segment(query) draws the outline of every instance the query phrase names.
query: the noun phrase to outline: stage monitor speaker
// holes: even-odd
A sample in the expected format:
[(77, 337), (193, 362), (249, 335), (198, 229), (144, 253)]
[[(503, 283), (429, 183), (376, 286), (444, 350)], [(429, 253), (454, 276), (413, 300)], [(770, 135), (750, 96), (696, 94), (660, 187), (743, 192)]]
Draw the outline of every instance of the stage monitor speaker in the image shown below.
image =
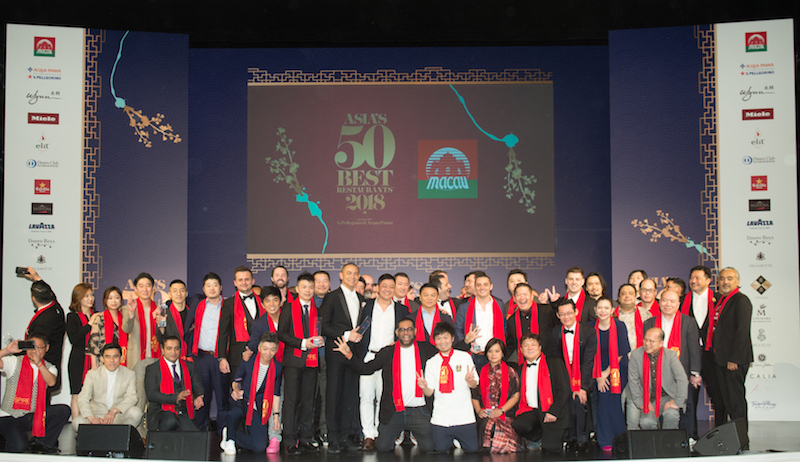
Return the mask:
[(146, 459), (182, 460), (208, 461), (210, 457), (210, 439), (211, 433), (199, 431), (193, 432), (182, 431), (170, 432), (148, 432), (146, 454)]
[(83, 456), (141, 458), (145, 452), (142, 440), (135, 428), (129, 425), (99, 425), (81, 424), (78, 430), (76, 445), (76, 455)]
[(745, 419), (741, 418), (717, 427), (708, 432), (699, 439), (694, 446), (694, 450), (700, 454), (705, 456), (718, 455), (735, 455), (749, 445), (749, 441)]
[(685, 430), (671, 429), (669, 430), (630, 430), (615, 436), (612, 443), (614, 458), (623, 459), (690, 457), (690, 449), (687, 435)]

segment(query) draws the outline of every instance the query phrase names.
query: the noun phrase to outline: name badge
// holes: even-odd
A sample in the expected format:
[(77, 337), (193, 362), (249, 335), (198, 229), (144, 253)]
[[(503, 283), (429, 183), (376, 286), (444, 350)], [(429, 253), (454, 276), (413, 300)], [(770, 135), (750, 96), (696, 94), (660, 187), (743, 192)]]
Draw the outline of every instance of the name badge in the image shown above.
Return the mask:
[(461, 372), (461, 370), (462, 366), (460, 365), (456, 365), (456, 372)]

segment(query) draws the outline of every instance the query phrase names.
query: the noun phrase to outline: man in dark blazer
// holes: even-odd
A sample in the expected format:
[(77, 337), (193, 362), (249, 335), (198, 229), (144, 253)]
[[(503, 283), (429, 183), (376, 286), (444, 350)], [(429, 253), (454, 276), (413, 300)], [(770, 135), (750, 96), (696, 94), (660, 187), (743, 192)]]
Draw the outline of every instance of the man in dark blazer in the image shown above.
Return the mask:
[(27, 267), (27, 273), (25, 277), (34, 282), (31, 286), (31, 299), (34, 307), (35, 313), (26, 329), (25, 338), (30, 334), (36, 332), (47, 334), (48, 344), (51, 346), (45, 354), (44, 359), (54, 365), (59, 372), (56, 384), (48, 389), (51, 394), (60, 389), (61, 385), (60, 371), (62, 360), (64, 337), (66, 328), (65, 315), (51, 288), (38, 274), (32, 267)]
[(572, 267), (567, 270), (565, 281), (567, 293), (562, 297), (556, 290), (554, 285), (552, 289), (547, 289), (539, 295), (539, 305), (549, 304), (554, 313), (562, 301), (568, 299), (572, 300), (579, 315), (578, 321), (584, 323), (594, 322), (596, 318), (595, 310), (596, 302), (583, 288), (585, 282), (584, 275), (584, 271), (579, 267)]
[[(398, 321), (395, 333), (398, 338), (397, 344), (384, 347), (377, 354), (373, 360), (364, 363), (352, 353), (347, 343), (337, 339), (335, 351), (341, 352), (348, 361), (348, 365), (360, 374), (367, 375), (382, 369), (383, 391), (380, 402), (378, 437), (376, 444), (377, 450), (382, 452), (394, 450), (395, 436), (406, 430), (412, 432), (417, 440), (421, 454), (433, 450), (430, 422), (431, 406), (432, 400), (427, 398), (420, 392), (418, 396), (410, 397), (411, 393), (401, 391), (396, 394), (395, 379), (399, 380), (403, 389), (416, 389), (418, 373), (415, 369), (415, 354), (402, 354), (418, 348), (421, 368), (425, 365), (426, 361), (438, 353), (438, 349), (428, 342), (415, 341), (416, 331), (413, 319), (406, 317)], [(395, 370), (395, 359), (399, 349), (401, 370)], [(402, 401), (402, 409), (394, 400), (399, 397)], [(413, 379), (410, 370), (414, 370)]]
[[(664, 330), (666, 336), (665, 343), (666, 347), (676, 352), (689, 380), (687, 395), (691, 390), (699, 388), (702, 382), (701, 375), (701, 356), (699, 340), (699, 330), (693, 319), (688, 316), (684, 316), (679, 310), (679, 297), (677, 293), (668, 289), (662, 293), (660, 304), (661, 315), (645, 320), (642, 331), (647, 332), (650, 328), (658, 327)], [(692, 436), (696, 431), (696, 422), (692, 420), (695, 413), (692, 400), (687, 399), (686, 406), (680, 418), (680, 423), (678, 428), (686, 430), (688, 435)], [(673, 344), (671, 335), (678, 322), (680, 323), (679, 343)]]
[[(224, 300), (221, 310), (220, 317), (218, 349), (220, 371), (224, 374), (235, 372), (242, 359), (242, 354), (249, 340), (253, 323), (263, 312), (260, 298), (253, 293), (254, 278), (250, 269), (241, 265), (234, 270), (234, 281), (237, 291), (233, 296)], [(236, 319), (242, 314), (237, 310), (237, 306), (243, 306), (243, 319)], [(245, 329), (247, 332), (240, 332), (239, 329)], [(248, 337), (242, 341), (243, 336)]]
[[(700, 265), (694, 267), (690, 270), (689, 285), (690, 289), (683, 298), (680, 312), (692, 319), (700, 331), (703, 331), (708, 320), (708, 315), (714, 308), (715, 303), (719, 299), (718, 295), (711, 290), (710, 286), (712, 279), (711, 269), (705, 266)], [(702, 377), (708, 394), (713, 403), (719, 401), (717, 397), (719, 388), (716, 382), (716, 370), (713, 352), (706, 352), (704, 348), (704, 338), (701, 334), (699, 340), (701, 349)], [(693, 409), (692, 419), (696, 422), (697, 404), (699, 400), (700, 388), (690, 387), (689, 400)], [(695, 431), (688, 436), (698, 440), (697, 425)]]
[(317, 330), (319, 316), (316, 307), (313, 303), (314, 289), (314, 280), (312, 275), (306, 272), (299, 275), (297, 281), (297, 296), (292, 303), (283, 304), (278, 326), (278, 338), (284, 345), (283, 365), (285, 378), (283, 423), (284, 427), (283, 445), (287, 448), (287, 453), (291, 455), (303, 452), (318, 452), (318, 448), (312, 445), (313, 433), (313, 409), (319, 363), (319, 350), (323, 343), (323, 338)]
[(437, 270), (432, 272), (429, 278), (429, 282), (437, 287), (439, 294), (438, 304), (440, 309), (450, 314), (454, 320), (457, 316), (457, 312), (460, 306), (465, 300), (458, 298), (452, 298), (450, 294), (452, 287), (449, 281), (448, 274), (442, 270)]
[[(528, 364), (541, 368), (539, 361), (542, 357), (542, 344), (540, 336), (534, 333), (528, 332), (522, 336), (520, 343), (524, 358), (523, 363), (517, 367), (517, 371), (520, 378), (520, 400), (517, 413), (512, 425), (517, 434), (529, 440), (533, 443), (540, 441), (543, 452), (552, 454), (561, 453), (564, 430), (569, 426), (569, 408), (568, 404), (570, 400), (569, 379), (564, 362), (559, 358), (545, 355), (545, 361), (548, 367), (552, 396), (552, 404), (545, 403), (542, 399), (542, 392), (538, 387), (537, 380), (536, 406), (527, 400), (528, 383), (526, 378), (526, 389), (522, 390), (522, 379), (529, 369)], [(537, 374), (530, 376), (538, 376), (538, 369)]]
[(395, 290), (394, 299), (395, 301), (405, 305), (409, 308), (409, 313), (415, 313), (420, 304), (419, 300), (413, 298), (414, 294), (413, 288), (410, 287), (410, 280), (407, 274), (403, 272), (399, 272), (394, 275), (395, 279)]
[[(417, 334), (417, 340), (423, 340), (435, 345), (432, 335), (433, 329), (435, 328), (437, 315), (440, 322), (446, 322), (454, 326), (453, 320), (450, 315), (440, 309), (438, 302), (438, 288), (433, 284), (427, 283), (420, 288), (420, 307), (413, 316), (415, 320), (415, 326)], [(430, 327), (426, 327), (426, 322), (430, 322)]]
[[(574, 303), (571, 299), (567, 298), (560, 301), (557, 307), (557, 313), (562, 326), (556, 327), (552, 330), (550, 343), (551, 347), (548, 356), (558, 357), (564, 362), (570, 378), (569, 386), (572, 391), (569, 402), (570, 418), (570, 426), (566, 451), (584, 451), (588, 449), (588, 439), (591, 422), (590, 408), (588, 394), (594, 384), (593, 373), (594, 358), (597, 346), (596, 335), (593, 325), (577, 321), (577, 312)], [(579, 364), (575, 353), (574, 338), (578, 335)], [(562, 334), (566, 340), (566, 345), (562, 340)], [(580, 373), (580, 377), (575, 376)]]
[[(180, 339), (174, 336), (164, 337), (162, 348), (162, 357), (156, 362), (147, 366), (145, 374), (145, 390), (148, 402), (147, 419), (147, 424), (149, 431), (198, 431), (197, 427), (193, 422), (194, 410), (201, 408), (204, 404), (204, 390), (199, 375), (194, 368), (194, 364), (180, 359), (181, 347)], [(162, 388), (167, 382), (171, 383), (173, 389), (171, 393), (164, 392)], [(162, 377), (162, 371), (165, 367), (171, 377)], [(176, 372), (180, 377), (175, 377)]]
[[(346, 360), (340, 355), (333, 352), (335, 346), (331, 340), (325, 344), (326, 351), (327, 373), (326, 405), (329, 444), (328, 453), (336, 454), (347, 448), (349, 434), (358, 400), (358, 375), (346, 365)], [(325, 296), (320, 311), (323, 336), (332, 339), (341, 337), (352, 346), (362, 340), (362, 335), (357, 332), (359, 326), (358, 321), (365, 302), (362, 296), (354, 290), (359, 279), (359, 268), (353, 263), (346, 263), (339, 274), (341, 281), (341, 286)]]
[[(181, 356), (183, 360), (188, 356), (191, 343), (187, 339), (187, 331), (189, 331), (188, 316), (189, 311), (187, 301), (187, 294), (186, 285), (182, 280), (176, 279), (171, 282), (169, 286), (169, 299), (166, 304), (166, 309), (162, 317), (161, 312), (156, 318), (158, 324), (164, 323), (165, 327), (160, 327), (157, 329), (156, 336), (159, 342), (163, 342), (163, 338), (170, 336), (175, 336), (181, 339), (182, 347), (182, 352)], [(175, 307), (175, 313), (172, 312)]]
[(748, 419), (745, 383), (749, 366), (753, 361), (753, 353), (751, 337), (752, 304), (748, 297), (739, 291), (739, 272), (730, 266), (720, 271), (718, 281), (720, 299), (715, 306), (715, 313), (711, 313), (701, 335), (705, 340), (705, 350), (713, 353), (717, 384), (719, 388), (718, 399), (713, 403), (715, 408), (715, 421), (719, 426), (730, 420), (744, 418), (746, 423)]
[[(539, 332), (532, 332), (540, 336), (540, 346), (545, 347), (550, 344), (550, 339), (554, 326), (559, 323), (549, 304), (533, 306), (534, 302), (535, 292), (528, 283), (517, 283), (514, 290), (515, 306), (506, 321), (506, 342), (508, 354), (508, 361), (515, 364), (519, 362), (518, 343), (523, 335), (531, 331), (532, 318), (535, 314)], [(516, 324), (519, 318), (519, 328)]]
[[(456, 336), (458, 341), (464, 341), (473, 353), (473, 358), (476, 368), (476, 373), (480, 373), (482, 367), (489, 363), (485, 355), (485, 347), (489, 340), (496, 337), (506, 343), (506, 327), (505, 323), (506, 317), (505, 305), (503, 301), (495, 297), (491, 293), (493, 286), (488, 275), (480, 271), (475, 273), (475, 289), (476, 295), (464, 301), (457, 313), (455, 318)], [(485, 309), (487, 317), (493, 320), (492, 324), (481, 323), (478, 311)], [(471, 332), (480, 329), (477, 335), (472, 335)], [(494, 325), (499, 318), (502, 325)], [(466, 318), (470, 313), (472, 307), (471, 319)]]

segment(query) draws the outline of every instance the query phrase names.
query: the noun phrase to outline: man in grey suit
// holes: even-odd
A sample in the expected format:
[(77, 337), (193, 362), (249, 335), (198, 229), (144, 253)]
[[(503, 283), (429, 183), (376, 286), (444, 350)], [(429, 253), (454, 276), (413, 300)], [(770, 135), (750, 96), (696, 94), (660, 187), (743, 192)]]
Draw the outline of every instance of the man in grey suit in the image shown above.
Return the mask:
[(136, 405), (138, 401), (136, 385), (136, 377), (134, 372), (125, 367), (120, 367), (121, 353), (121, 347), (116, 344), (106, 344), (101, 350), (102, 365), (96, 369), (91, 370), (87, 373), (80, 393), (78, 397), (79, 416), (73, 418), (72, 424), (76, 432), (80, 424), (124, 424), (136, 427), (140, 424), (144, 413)]
[[(684, 410), (688, 392), (688, 381), (686, 373), (675, 351), (663, 348), (664, 338), (664, 330), (654, 327), (646, 331), (642, 347), (635, 349), (630, 355), (628, 388), (632, 399), (627, 401), (627, 430), (648, 429), (657, 429), (659, 415), (663, 418), (662, 429), (678, 429), (680, 410)], [(661, 367), (660, 389), (657, 389), (658, 369), (659, 363)], [(644, 398), (645, 391), (649, 391), (648, 403)], [(644, 369), (647, 364), (649, 372), (645, 374)]]

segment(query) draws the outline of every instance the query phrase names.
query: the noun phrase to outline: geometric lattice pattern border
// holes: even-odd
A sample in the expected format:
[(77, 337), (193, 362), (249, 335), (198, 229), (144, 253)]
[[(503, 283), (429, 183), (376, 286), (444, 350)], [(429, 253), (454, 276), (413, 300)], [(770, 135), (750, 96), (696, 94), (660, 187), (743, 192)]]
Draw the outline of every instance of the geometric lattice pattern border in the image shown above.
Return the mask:
[(101, 262), (95, 231), (96, 223), (99, 212), (99, 199), (96, 187), (96, 175), (100, 162), (100, 123), (97, 118), (97, 109), (98, 99), (101, 93), (101, 78), (98, 72), (98, 58), (102, 50), (102, 46), (105, 40), (105, 31), (101, 30), (95, 33), (86, 28), (85, 33), (85, 67), (84, 78), (83, 157), (82, 166), (83, 180), (82, 202), (81, 281), (88, 283), (96, 289), (99, 285)]
[(538, 82), (552, 82), (553, 72), (545, 72), (539, 69), (508, 69), (501, 71), (487, 71), (483, 69), (474, 69), (458, 72), (440, 67), (426, 67), (412, 72), (400, 72), (389, 69), (378, 70), (374, 72), (361, 72), (354, 70), (325, 70), (315, 73), (305, 72), (298, 70), (291, 70), (281, 73), (274, 73), (256, 68), (249, 68), (248, 84), (264, 85), (277, 84), (329, 84), (388, 83), (393, 84), (416, 83), (450, 83), (477, 82), (484, 83), (517, 82), (521, 83)]
[(716, 91), (717, 87), (716, 72), (716, 42), (715, 25), (709, 25), (695, 26), (695, 34), (698, 48), (702, 53), (702, 67), (698, 77), (698, 90), (703, 100), (703, 114), (699, 120), (701, 162), (704, 169), (704, 186), (701, 196), (701, 213), (704, 218), (706, 235), (703, 244), (708, 250), (709, 254), (701, 253), (699, 257), (699, 263), (716, 269), (719, 256), (719, 208), (718, 195), (719, 191), (718, 182), (718, 140)]
[(369, 268), (374, 268), (380, 271), (392, 272), (403, 271), (409, 268), (420, 271), (431, 272), (438, 269), (447, 271), (456, 268), (470, 268), (474, 270), (485, 270), (489, 268), (501, 268), (508, 270), (517, 268), (529, 271), (555, 266), (554, 257), (519, 257), (511, 256), (489, 257), (435, 257), (379, 257), (327, 258), (322, 256), (310, 258), (272, 258), (266, 257), (248, 258), (248, 263), (253, 273), (266, 272), (271, 272), (274, 267), (280, 265), (285, 266), (288, 271), (321, 270), (338, 272), (345, 263), (352, 262), (360, 267)]

